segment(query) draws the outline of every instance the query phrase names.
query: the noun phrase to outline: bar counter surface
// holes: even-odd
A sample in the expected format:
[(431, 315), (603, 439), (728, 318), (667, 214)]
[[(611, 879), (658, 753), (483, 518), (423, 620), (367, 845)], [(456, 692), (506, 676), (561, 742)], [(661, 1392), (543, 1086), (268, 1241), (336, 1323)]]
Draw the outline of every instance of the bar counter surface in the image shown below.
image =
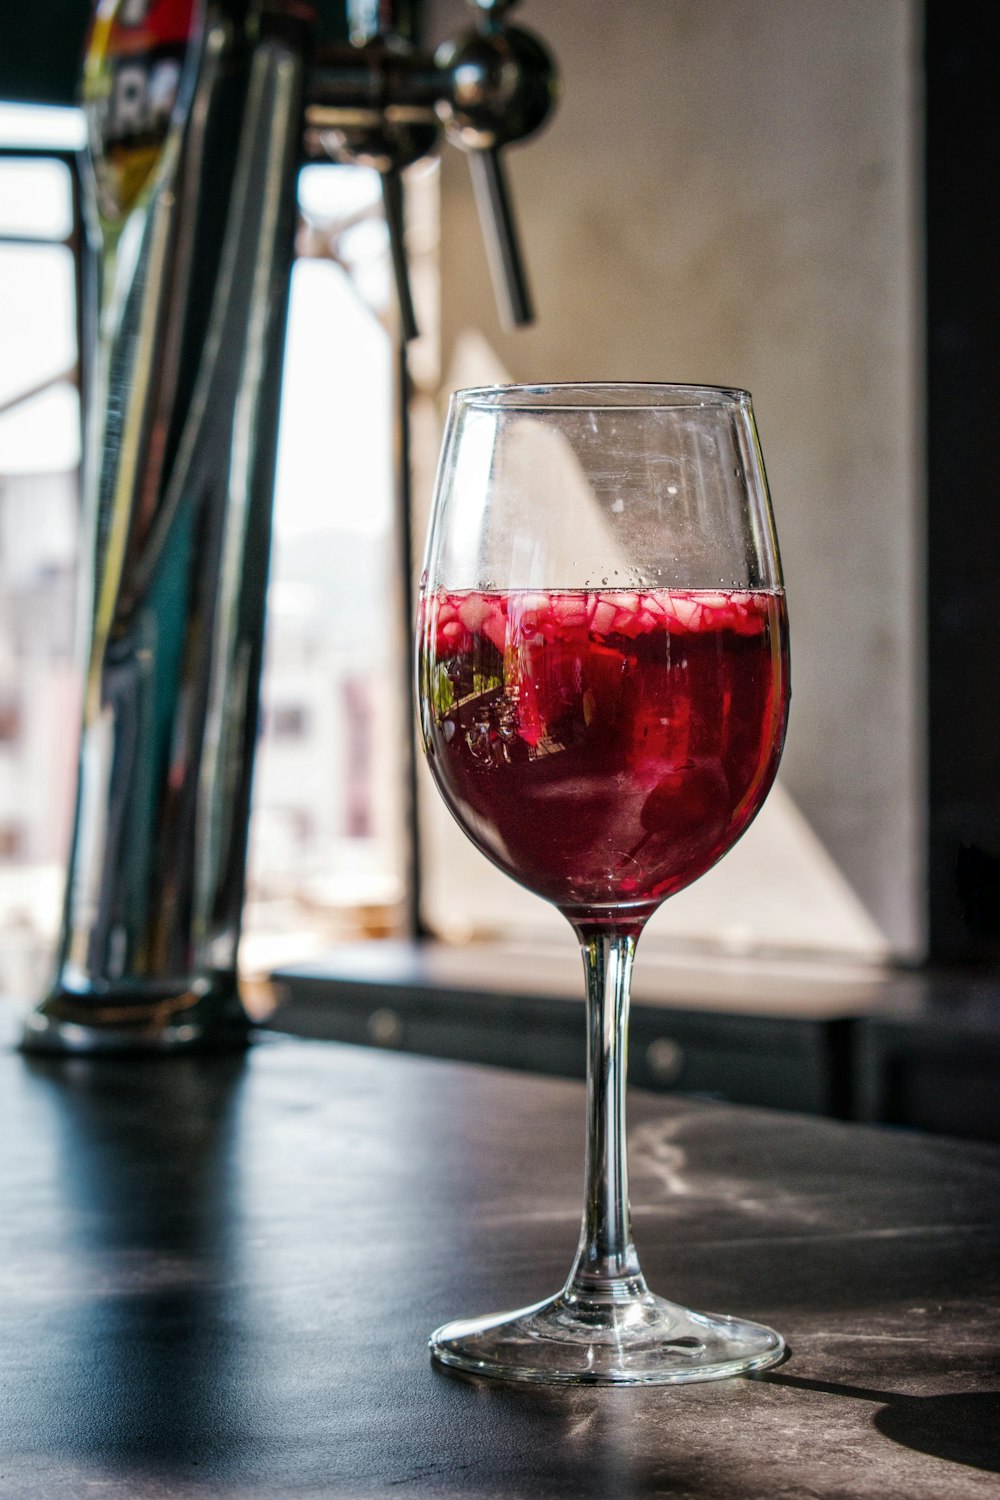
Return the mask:
[(743, 1314), (779, 1327), (792, 1347), (787, 1363), (758, 1377), (670, 1388), (529, 1387), (447, 1376), (430, 1367), (425, 1339), (439, 1321), (531, 1301), (558, 1288), (576, 1245), (582, 1184), (583, 1087), (575, 1082), (272, 1035), (242, 1056), (162, 1059), (26, 1059), (9, 1042), (0, 1055), (0, 1495), (18, 1500), (221, 1497), (469, 1497), (474, 1500), (655, 1496), (941, 1500), (1000, 1494), (1000, 1149), (640, 1092), (631, 1097), (632, 1196), (637, 1244), (653, 1289), (703, 1309)]

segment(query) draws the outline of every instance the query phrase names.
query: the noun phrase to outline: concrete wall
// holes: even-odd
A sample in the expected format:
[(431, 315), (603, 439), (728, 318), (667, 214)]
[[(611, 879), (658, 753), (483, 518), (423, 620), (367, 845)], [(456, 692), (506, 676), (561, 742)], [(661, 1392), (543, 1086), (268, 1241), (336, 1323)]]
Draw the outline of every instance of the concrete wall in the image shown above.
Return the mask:
[[(897, 953), (919, 952), (923, 939), (922, 697), (919, 600), (922, 567), (921, 314), (919, 232), (919, 8), (917, 0), (714, 0), (524, 0), (516, 20), (544, 35), (560, 61), (565, 96), (545, 134), (508, 157), (539, 313), (537, 327), (509, 337), (498, 330), (465, 164), (449, 148), (443, 165), (443, 368), (464, 330), (479, 326), (512, 376), (518, 379), (630, 378), (739, 384), (753, 392), (782, 543), (793, 630), (793, 712), (782, 782)], [(465, 7), (454, 0), (431, 0), (429, 34), (434, 41), (466, 23)]]

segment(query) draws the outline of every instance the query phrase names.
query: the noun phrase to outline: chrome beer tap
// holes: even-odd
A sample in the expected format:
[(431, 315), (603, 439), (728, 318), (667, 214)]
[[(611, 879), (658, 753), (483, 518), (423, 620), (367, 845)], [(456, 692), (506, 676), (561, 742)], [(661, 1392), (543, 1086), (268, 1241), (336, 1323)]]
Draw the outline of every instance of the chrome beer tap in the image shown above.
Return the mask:
[(530, 312), (497, 147), (538, 128), (553, 103), (554, 69), (540, 42), (505, 23), (502, 5), (476, 0), (474, 27), (432, 56), (415, 47), (401, 2), (350, 0), (351, 44), (320, 51), (313, 10), (296, 0), (119, 0), (97, 8), (85, 62), (83, 92), (90, 139), (90, 228), (100, 280), (99, 335), (88, 409), (84, 493), (90, 553), (84, 573), (87, 650), (76, 809), (55, 983), (26, 1023), (23, 1045), (31, 1050), (102, 1051), (239, 1045), (249, 1032), (236, 974), (263, 638), (283, 342), (295, 229), (297, 172), (306, 155), (370, 162), (381, 172), (404, 335), (415, 331), (403, 246), (402, 169), (434, 147), (440, 127), (470, 151), (491, 186), (481, 199), (511, 320), (522, 321)]
[(531, 136), (550, 115), (556, 95), (556, 72), (548, 51), (532, 32), (507, 24), (504, 15), (516, 0), (469, 0), (475, 24), (440, 46), (432, 58), (420, 54), (396, 24), (396, 7), (388, 0), (350, 0), (352, 48), (330, 52), (310, 76), (306, 105), (307, 141), (314, 154), (375, 167), (380, 173), (404, 338), (416, 334), (404, 252), (400, 171), (432, 149), (442, 125), (448, 139), (467, 154), (499, 312), (506, 326), (513, 328), (532, 322), (533, 311), (500, 148)]

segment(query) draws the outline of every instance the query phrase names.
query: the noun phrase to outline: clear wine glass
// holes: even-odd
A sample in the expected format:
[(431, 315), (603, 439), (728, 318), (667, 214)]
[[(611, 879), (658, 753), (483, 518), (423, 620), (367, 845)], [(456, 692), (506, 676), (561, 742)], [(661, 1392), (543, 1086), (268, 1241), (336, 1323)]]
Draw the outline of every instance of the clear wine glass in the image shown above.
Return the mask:
[(625, 1066), (630, 974), (637, 938), (659, 903), (706, 872), (748, 827), (773, 781), (784, 737), (789, 693), (786, 612), (775, 532), (750, 397), (740, 390), (644, 384), (577, 384), (471, 389), (451, 397), (419, 601), (417, 671), (421, 733), (430, 769), (446, 804), (472, 842), (503, 871), (562, 911), (578, 936), (585, 966), (588, 1028), (585, 1201), (578, 1253), (566, 1284), (556, 1296), (519, 1311), (445, 1324), (430, 1338), (433, 1357), (445, 1366), (526, 1381), (658, 1383), (713, 1379), (767, 1367), (784, 1353), (780, 1334), (749, 1321), (689, 1311), (648, 1291), (633, 1244), (627, 1189)]

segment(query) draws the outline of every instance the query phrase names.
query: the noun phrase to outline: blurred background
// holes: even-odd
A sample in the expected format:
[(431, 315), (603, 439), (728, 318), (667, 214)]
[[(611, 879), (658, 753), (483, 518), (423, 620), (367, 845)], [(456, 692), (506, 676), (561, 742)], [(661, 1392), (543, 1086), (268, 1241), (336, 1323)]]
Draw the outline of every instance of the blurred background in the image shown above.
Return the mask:
[[(996, 410), (995, 206), (984, 188), (983, 153), (997, 114), (984, 47), (985, 6), (888, 1), (723, 0), (709, 8), (686, 0), (523, 0), (515, 19), (542, 34), (560, 64), (562, 99), (549, 127), (509, 158), (517, 211), (539, 314), (535, 327), (510, 335), (498, 325), (465, 162), (452, 150), (407, 171), (407, 244), (421, 333), (402, 362), (377, 175), (358, 167), (305, 167), (283, 390), (267, 644), (241, 969), (261, 1016), (284, 996), (322, 1033), (574, 1070), (581, 1058), (559, 1030), (577, 983), (572, 943), (559, 916), (505, 880), (468, 846), (422, 778), (411, 798), (402, 567), (411, 541), (418, 563), (445, 401), (454, 387), (497, 380), (641, 379), (741, 385), (753, 393), (782, 546), (793, 636), (793, 714), (780, 780), (755, 825), (721, 866), (662, 908), (645, 935), (635, 985), (647, 1015), (639, 1078), (703, 1092), (998, 1136), (994, 965), (1000, 951), (1000, 785), (995, 586), (998, 533), (988, 441)], [(10, 6), (0, 97), (0, 990), (22, 1001), (43, 992), (58, 928), (74, 786), (81, 646), (75, 610), (80, 458), (79, 115), (72, 107), (89, 6), (49, 0), (27, 19)], [(418, 23), (428, 45), (464, 24), (461, 0), (424, 0)], [(468, 1043), (426, 1009), (449, 993), (482, 1022)], [(536, 1040), (514, 1057), (502, 1037), (514, 1013), (537, 1018)], [(506, 1010), (486, 1011), (501, 949)], [(843, 1058), (858, 1017), (869, 1025), (845, 1076)], [(324, 23), (335, 34), (344, 17), (329, 4)]]

